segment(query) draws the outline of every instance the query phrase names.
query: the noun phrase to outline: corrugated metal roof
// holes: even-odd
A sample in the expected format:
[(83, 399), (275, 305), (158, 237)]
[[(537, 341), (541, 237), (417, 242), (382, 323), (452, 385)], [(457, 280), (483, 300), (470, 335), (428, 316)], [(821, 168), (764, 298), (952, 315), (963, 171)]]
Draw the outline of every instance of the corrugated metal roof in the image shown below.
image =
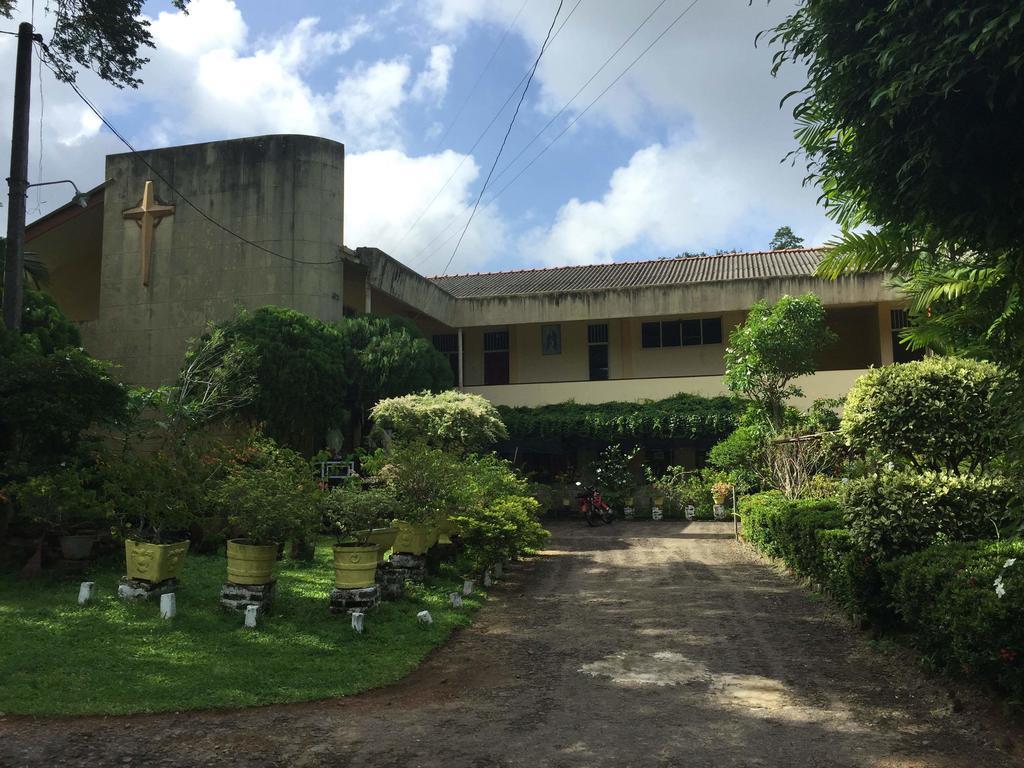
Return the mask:
[(431, 281), (457, 298), (466, 298), (612, 289), (813, 275), (824, 253), (823, 248), (810, 248), (726, 254), (630, 262), (431, 277)]

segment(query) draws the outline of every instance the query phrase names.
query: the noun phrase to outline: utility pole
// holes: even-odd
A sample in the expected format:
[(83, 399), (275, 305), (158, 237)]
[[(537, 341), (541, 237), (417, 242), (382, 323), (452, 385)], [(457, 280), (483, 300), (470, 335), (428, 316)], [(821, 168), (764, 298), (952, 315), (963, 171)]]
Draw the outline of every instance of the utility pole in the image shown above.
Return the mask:
[(15, 81), (10, 174), (8, 179), (9, 189), (8, 221), (4, 275), (3, 316), (6, 329), (20, 331), (23, 302), (25, 234), (27, 194), (28, 151), (30, 108), (31, 60), (34, 33), (31, 23), (24, 22), (19, 25)]

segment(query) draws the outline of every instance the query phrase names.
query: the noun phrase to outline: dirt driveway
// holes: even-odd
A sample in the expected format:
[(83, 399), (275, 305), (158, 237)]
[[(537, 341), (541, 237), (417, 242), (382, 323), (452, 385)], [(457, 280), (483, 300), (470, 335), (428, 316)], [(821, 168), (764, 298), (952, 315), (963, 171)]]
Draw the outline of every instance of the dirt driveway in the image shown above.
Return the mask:
[(730, 524), (646, 522), (591, 529), (575, 524), (555, 525), (549, 550), (534, 561), (516, 566), (475, 623), (399, 685), (345, 700), (237, 711), (120, 718), (0, 719), (0, 766), (355, 766), (379, 768), (530, 766), (771, 766), (788, 767), (833, 766), (991, 768), (1013, 765), (1011, 735), (989, 717), (984, 726), (970, 701), (958, 715), (948, 693), (906, 664), (878, 653), (811, 594), (734, 544)]

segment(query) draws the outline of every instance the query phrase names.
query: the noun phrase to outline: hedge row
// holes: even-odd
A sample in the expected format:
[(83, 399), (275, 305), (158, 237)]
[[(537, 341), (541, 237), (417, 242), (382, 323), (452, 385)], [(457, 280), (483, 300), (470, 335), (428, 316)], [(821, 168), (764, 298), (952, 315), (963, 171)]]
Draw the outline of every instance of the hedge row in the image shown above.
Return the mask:
[(934, 664), (975, 675), (998, 685), (1013, 696), (1024, 699), (1024, 542), (1017, 540), (999, 542), (941, 543), (881, 564), (859, 546), (850, 531), (843, 528), (843, 516), (836, 501), (788, 500), (776, 491), (744, 497), (740, 503), (744, 538), (764, 553), (783, 560), (793, 571), (818, 583), (849, 613), (868, 618), (879, 627), (898, 626)]

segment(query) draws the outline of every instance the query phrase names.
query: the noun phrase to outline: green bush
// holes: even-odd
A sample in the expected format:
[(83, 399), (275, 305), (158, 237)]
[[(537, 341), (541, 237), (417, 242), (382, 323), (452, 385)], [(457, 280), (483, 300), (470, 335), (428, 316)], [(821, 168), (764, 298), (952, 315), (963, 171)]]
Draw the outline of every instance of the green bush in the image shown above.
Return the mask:
[(457, 526), (460, 542), (464, 547), (463, 558), (472, 573), (480, 573), (496, 563), (534, 551), (541, 547), (548, 534), (538, 522), (536, 517), (540, 504), (532, 497), (517, 495), (506, 495), (493, 500), (485, 506), (466, 509), (452, 518)]
[(320, 508), (317, 497), (318, 492), (308, 464), (297, 452), (277, 445), (268, 438), (253, 436), (223, 469), (218, 481), (213, 485), (207, 497), (208, 502), (225, 517), (232, 532), (254, 544), (263, 545), (282, 542), (290, 538), (303, 542), (310, 541), (320, 528)]
[(102, 466), (102, 495), (109, 502), (115, 529), (122, 537), (158, 543), (181, 540), (188, 537), (188, 530), (196, 520), (201, 505), (194, 480), (194, 466), (188, 458), (175, 451), (157, 451), (150, 454), (129, 452), (106, 459)]
[(936, 664), (979, 676), (995, 683), (1018, 699), (1024, 697), (1024, 541), (940, 544), (882, 566), (882, 574), (895, 611), (913, 637), (915, 644)]
[(68, 534), (80, 531), (95, 531), (109, 526), (109, 503), (96, 491), (94, 478), (90, 478), (86, 470), (80, 467), (73, 466), (67, 468), (34, 476), (6, 487), (4, 492), (12, 499), (21, 518), (62, 534)]
[(608, 504), (617, 509), (622, 509), (625, 505), (626, 500), (634, 495), (636, 487), (636, 480), (631, 463), (640, 451), (637, 447), (625, 450), (617, 443), (608, 446), (602, 450), (592, 465), (595, 483)]
[(707, 458), (708, 465), (727, 473), (731, 481), (741, 490), (755, 489), (761, 487), (767, 474), (766, 453), (770, 438), (769, 430), (766, 425), (757, 423), (746, 423), (738, 427), (727, 437), (712, 447)]
[(883, 596), (877, 563), (859, 548), (848, 530), (836, 528), (816, 530), (818, 569), (817, 580), (840, 606), (849, 613), (868, 617), (880, 623), (888, 623), (887, 602)]
[(390, 488), (383, 486), (364, 488), (362, 482), (353, 480), (323, 493), (321, 509), (324, 521), (328, 524), (339, 542), (355, 540), (359, 543), (365, 543), (365, 539), (356, 535), (374, 528), (388, 526), (398, 513), (398, 502)]
[(499, 441), (507, 438), (507, 431), (494, 405), (481, 396), (450, 390), (439, 394), (423, 393), (389, 398), (379, 401), (373, 408), (370, 415), (375, 425), (390, 431), (395, 439), (405, 441), (420, 439), (438, 447), (463, 451), (476, 451), (489, 448)]
[(836, 500), (820, 499), (788, 500), (777, 490), (745, 497), (739, 502), (744, 537), (762, 551), (787, 563), (797, 574), (821, 580), (823, 573), (817, 531), (842, 527), (843, 517)]
[(399, 518), (407, 523), (437, 525), (454, 510), (458, 509), (466, 491), (466, 468), (457, 455), (419, 442), (406, 443), (396, 442), (387, 449), (380, 449), (364, 459), (363, 465), (396, 499)]
[(859, 547), (880, 563), (919, 550), (939, 541), (964, 541), (992, 536), (1019, 521), (1017, 501), (1009, 482), (999, 477), (950, 474), (946, 472), (885, 471), (876, 476), (850, 482), (845, 496), (846, 519), (853, 537)]
[(1008, 446), (1013, 418), (1008, 401), (1003, 395), (1015, 386), (1014, 377), (988, 362), (956, 358), (929, 357), (921, 361), (875, 368), (859, 378), (848, 395), (841, 425), (842, 432), (851, 447), (878, 460), (916, 469), (958, 473), (977, 471), (1000, 457)]

